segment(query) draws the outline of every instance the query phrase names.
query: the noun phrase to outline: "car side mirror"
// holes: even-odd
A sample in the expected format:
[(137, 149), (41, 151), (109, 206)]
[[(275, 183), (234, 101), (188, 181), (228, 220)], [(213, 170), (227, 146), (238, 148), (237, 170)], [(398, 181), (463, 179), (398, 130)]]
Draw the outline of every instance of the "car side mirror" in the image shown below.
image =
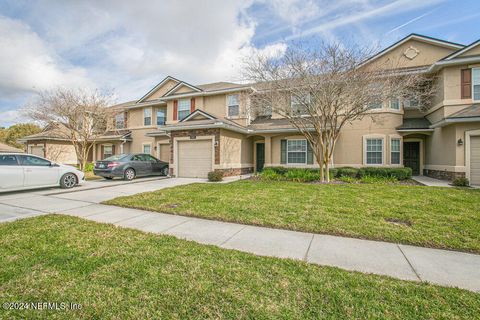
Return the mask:
[(54, 162), (50, 162), (50, 167), (59, 167), (59, 165)]

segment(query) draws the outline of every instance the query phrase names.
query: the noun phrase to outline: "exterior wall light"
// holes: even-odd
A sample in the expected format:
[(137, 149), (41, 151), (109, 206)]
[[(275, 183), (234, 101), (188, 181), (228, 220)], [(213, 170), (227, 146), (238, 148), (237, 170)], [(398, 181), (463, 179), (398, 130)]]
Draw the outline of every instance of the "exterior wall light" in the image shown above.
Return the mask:
[(463, 141), (460, 137), (457, 141), (457, 145), (460, 146), (462, 146), (463, 145)]

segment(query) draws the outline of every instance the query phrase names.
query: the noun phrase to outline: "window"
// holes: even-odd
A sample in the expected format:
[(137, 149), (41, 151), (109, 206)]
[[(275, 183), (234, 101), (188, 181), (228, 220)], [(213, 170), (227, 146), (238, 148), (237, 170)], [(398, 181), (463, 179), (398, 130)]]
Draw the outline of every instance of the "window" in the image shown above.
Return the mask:
[(111, 157), (113, 154), (113, 146), (111, 145), (104, 145), (103, 148), (103, 159), (105, 159)]
[(157, 125), (160, 126), (165, 125), (166, 117), (166, 110), (163, 108), (159, 109), (157, 109)]
[(150, 126), (152, 123), (152, 109), (150, 108), (144, 108), (144, 126)]
[(0, 155), (0, 166), (17, 166), (18, 164), (16, 156), (12, 155)]
[(369, 165), (383, 164), (383, 139), (379, 138), (369, 138), (367, 139), (366, 140), (366, 164)]
[(394, 165), (399, 165), (400, 163), (400, 146), (401, 140), (398, 138), (394, 138), (392, 139), (391, 140), (391, 164)]
[(400, 110), (400, 100), (397, 98), (392, 98), (390, 101), (390, 108), (396, 110)]
[(143, 147), (143, 153), (148, 154), (152, 153), (151, 152), (151, 144), (144, 144)]
[(415, 98), (408, 98), (404, 100), (404, 107), (407, 108), (414, 108), (418, 107), (418, 100)]
[(381, 100), (379, 99), (375, 99), (375, 100), (369, 103), (368, 108), (369, 109), (381, 109), (383, 108), (383, 104)]
[(227, 98), (227, 102), (228, 116), (230, 117), (234, 117), (239, 116), (239, 95), (237, 94), (233, 95), (228, 95)]
[(310, 94), (305, 94), (307, 95), (300, 96), (296, 96), (292, 95), (291, 98), (291, 106), (292, 114), (295, 115), (306, 115), (307, 111), (306, 107), (310, 102), (310, 98), (311, 100)]
[(473, 100), (478, 101), (480, 100), (480, 68), (473, 68), (472, 71), (472, 94)]
[(307, 141), (305, 140), (287, 140), (287, 163), (290, 164), (306, 164), (307, 160)]
[(158, 160), (154, 157), (150, 155), (145, 155), (145, 160), (147, 161), (154, 162), (158, 162)]
[(21, 156), (22, 161), (22, 165), (27, 166), (50, 166), (51, 164), (51, 162), (47, 160), (40, 158), (32, 156)]
[(121, 129), (125, 128), (125, 115), (124, 113), (120, 113), (115, 116), (115, 125), (116, 129)]
[(178, 101), (178, 120), (180, 121), (187, 117), (190, 113), (191, 103), (190, 99), (183, 99)]

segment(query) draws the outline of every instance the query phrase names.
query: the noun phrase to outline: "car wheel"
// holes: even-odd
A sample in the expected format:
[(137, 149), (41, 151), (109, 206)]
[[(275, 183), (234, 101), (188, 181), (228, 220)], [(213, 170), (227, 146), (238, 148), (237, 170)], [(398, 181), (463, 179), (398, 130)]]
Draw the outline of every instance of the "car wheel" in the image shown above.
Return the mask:
[(74, 187), (78, 182), (76, 175), (72, 173), (67, 173), (63, 175), (60, 180), (60, 184), (61, 188), (65, 189), (69, 189)]
[(114, 178), (110, 177), (104, 177), (104, 179), (108, 180), (112, 180)]
[(135, 173), (134, 169), (130, 168), (129, 168), (125, 170), (124, 175), (124, 180), (125, 180), (129, 181), (134, 179), (135, 177)]
[(168, 169), (170, 168), (166, 167), (162, 169), (162, 173), (160, 173), (164, 176), (167, 176), (168, 174), (169, 169), (168, 171)]

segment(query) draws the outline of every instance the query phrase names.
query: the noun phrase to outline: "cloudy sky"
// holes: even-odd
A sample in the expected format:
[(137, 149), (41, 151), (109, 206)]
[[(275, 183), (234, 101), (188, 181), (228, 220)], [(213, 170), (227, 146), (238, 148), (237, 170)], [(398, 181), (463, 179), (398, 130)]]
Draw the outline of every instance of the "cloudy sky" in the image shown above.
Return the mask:
[(241, 59), (258, 50), (270, 53), (282, 52), (292, 41), (315, 42), (319, 40), (366, 43), (372, 46), (384, 47), (413, 32), (466, 44), (480, 38), (480, 0), (449, 1), (445, 0), (193, 0), (82, 0), (38, 0), (34, 1), (12, 0), (0, 0), (0, 127), (24, 121), (17, 110), (38, 91), (59, 86), (97, 88), (114, 91), (118, 102), (139, 98), (168, 74), (195, 84), (219, 81), (238, 81)]

